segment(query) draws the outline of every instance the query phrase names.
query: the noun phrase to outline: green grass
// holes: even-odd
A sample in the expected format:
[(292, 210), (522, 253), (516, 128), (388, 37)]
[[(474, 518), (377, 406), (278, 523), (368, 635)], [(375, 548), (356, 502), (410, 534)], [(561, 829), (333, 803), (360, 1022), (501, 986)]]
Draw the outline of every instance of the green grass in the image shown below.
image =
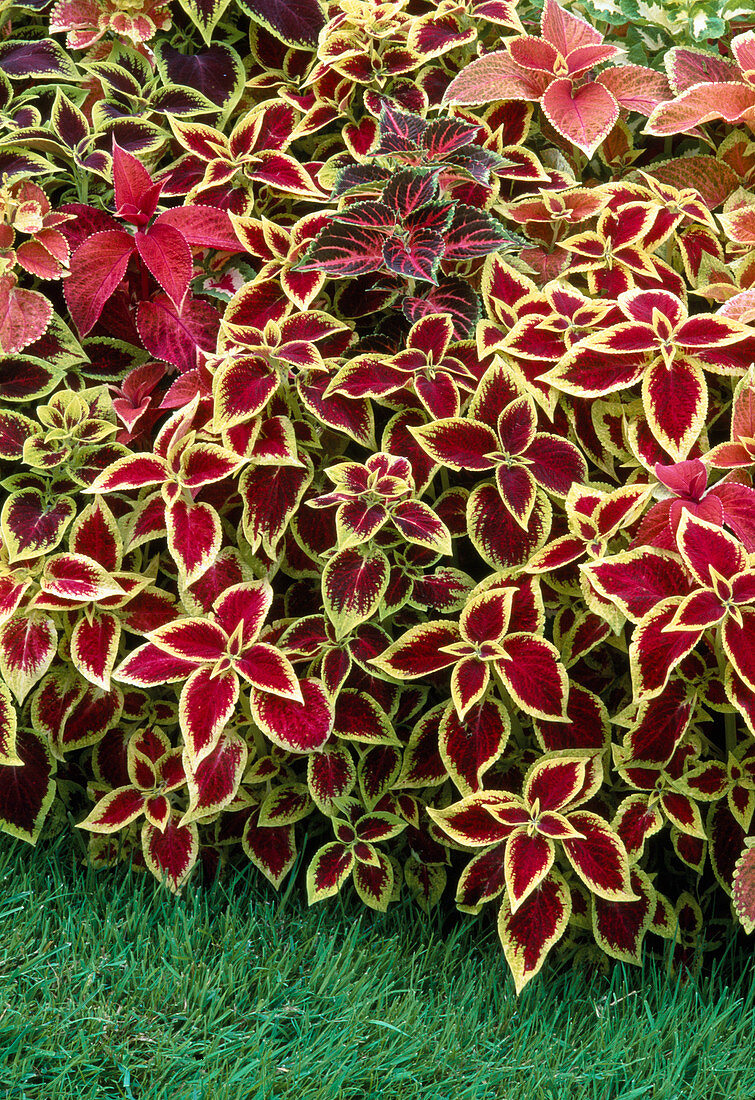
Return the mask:
[(260, 1100), (279, 1096), (305, 1100), (739, 1100), (755, 1099), (755, 970), (748, 955), (730, 953), (706, 976), (680, 986), (657, 963), (638, 970), (616, 966), (608, 977), (547, 972), (516, 1000), (491, 924), (462, 922), (441, 938), (437, 923), (406, 905), (384, 915), (368, 914), (349, 902), (306, 909), (296, 893), (277, 899), (250, 873), (176, 901), (148, 877), (72, 870), (66, 841), (36, 851), (4, 838), (0, 843), (0, 1096), (4, 1100)]

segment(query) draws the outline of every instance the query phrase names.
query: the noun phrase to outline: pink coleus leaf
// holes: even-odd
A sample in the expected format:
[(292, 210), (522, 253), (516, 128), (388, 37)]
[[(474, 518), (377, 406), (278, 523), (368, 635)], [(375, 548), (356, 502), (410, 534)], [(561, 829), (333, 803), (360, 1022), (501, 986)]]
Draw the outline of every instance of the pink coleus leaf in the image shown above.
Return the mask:
[(603, 70), (596, 76), (596, 82), (607, 88), (621, 108), (648, 116), (655, 107), (671, 98), (671, 92), (667, 78), (662, 73), (645, 66), (630, 64), (621, 64)]
[(470, 63), (451, 83), (445, 93), (444, 101), (451, 104), (483, 104), (505, 99), (538, 101), (548, 83), (548, 76), (544, 73), (526, 69), (515, 62), (506, 51), (494, 51)]
[(0, 352), (5, 356), (14, 354), (33, 344), (44, 335), (52, 317), (52, 304), (42, 293), (17, 286), (15, 276), (10, 273), (0, 276)]
[(685, 132), (714, 119), (722, 118), (729, 122), (737, 121), (742, 115), (755, 107), (755, 88), (738, 81), (706, 82), (693, 85), (671, 100), (658, 105), (649, 116), (644, 132), (657, 136), (665, 136)]
[(191, 253), (189, 246), (179, 230), (167, 224), (157, 222), (144, 232), (137, 232), (134, 238), (137, 252), (146, 266), (180, 312), (187, 291), (193, 268)]
[(606, 87), (593, 81), (576, 88), (569, 76), (552, 81), (543, 94), (541, 104), (548, 120), (558, 132), (591, 157), (610, 132), (619, 117), (619, 106), (614, 96)]
[(118, 216), (136, 225), (145, 225), (151, 218), (155, 212), (162, 185), (153, 183), (149, 173), (139, 159), (122, 148), (114, 140), (113, 145), (113, 177), (116, 209)]
[(106, 303), (114, 293), (124, 276), (130, 258), (136, 247), (134, 239), (130, 234), (122, 230), (107, 230), (90, 236), (76, 249), (71, 258), (70, 274), (64, 284), (64, 292), (71, 316), (80, 334), (85, 335), (91, 330), (99, 318)]

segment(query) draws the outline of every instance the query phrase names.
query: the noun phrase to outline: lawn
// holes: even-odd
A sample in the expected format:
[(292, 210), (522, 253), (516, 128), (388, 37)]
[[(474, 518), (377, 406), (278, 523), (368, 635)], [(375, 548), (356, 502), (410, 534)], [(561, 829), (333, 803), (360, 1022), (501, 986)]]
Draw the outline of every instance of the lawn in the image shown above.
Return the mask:
[(383, 915), (368, 912), (347, 899), (306, 909), (298, 887), (278, 898), (250, 867), (207, 889), (190, 885), (177, 901), (147, 876), (73, 869), (69, 838), (32, 849), (4, 837), (0, 842), (0, 1091), (1, 1100), (257, 1100), (276, 1096), (308, 1100), (678, 1100), (751, 1100), (755, 1093), (755, 984), (746, 942), (683, 984), (650, 959), (642, 971), (617, 964), (605, 975), (549, 968), (517, 1000), (491, 920), (427, 918), (406, 901)]

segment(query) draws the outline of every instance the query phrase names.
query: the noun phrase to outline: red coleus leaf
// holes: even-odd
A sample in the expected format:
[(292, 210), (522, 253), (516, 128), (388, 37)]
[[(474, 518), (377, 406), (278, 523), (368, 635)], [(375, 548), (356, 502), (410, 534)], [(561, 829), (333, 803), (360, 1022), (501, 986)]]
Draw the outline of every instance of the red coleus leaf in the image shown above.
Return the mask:
[(541, 72), (529, 70), (519, 65), (504, 51), (493, 51), (471, 62), (450, 84), (444, 96), (445, 102), (453, 104), (482, 104), (504, 99), (539, 100), (548, 82), (547, 76)]
[(732, 615), (727, 616), (722, 629), (722, 641), (724, 649), (736, 673), (749, 689), (755, 692), (755, 610), (743, 607), (739, 612), (742, 620), (738, 623)]
[(515, 826), (501, 818), (512, 810), (517, 817), (516, 824), (524, 824), (529, 818), (527, 811), (516, 797), (499, 791), (483, 791), (466, 797), (457, 803), (444, 809), (427, 808), (429, 816), (456, 842), (473, 847), (485, 847), (508, 838)]
[(649, 116), (645, 132), (658, 136), (681, 133), (713, 119), (722, 118), (734, 122), (755, 106), (755, 91), (747, 84), (734, 80), (709, 82), (705, 81), (688, 87), (673, 99), (659, 104)]
[(351, 873), (355, 860), (352, 850), (338, 840), (325, 845), (316, 852), (307, 870), (307, 895), (310, 904), (336, 894)]
[(239, 786), (248, 759), (248, 750), (244, 741), (230, 730), (221, 734), (212, 751), (194, 766), (187, 752), (186, 761), (186, 777), (189, 793), (189, 804), (179, 823), (183, 825), (218, 812), (231, 802)]
[(537, 494), (524, 532), (519, 520), (511, 513), (501, 497), (497, 486), (484, 484), (476, 487), (469, 496), (467, 504), (467, 521), (469, 537), (481, 556), (495, 569), (508, 570), (524, 564), (545, 542), (551, 526), (551, 508), (543, 493)]
[(239, 695), (239, 681), (234, 671), (215, 673), (211, 667), (201, 667), (192, 672), (182, 689), (179, 708), (179, 719), (189, 758), (195, 768), (214, 748), (224, 727), (232, 715)]
[(190, 584), (201, 576), (213, 563), (220, 549), (222, 538), (221, 524), (217, 513), (211, 505), (200, 502), (188, 503), (184, 498), (179, 498), (165, 509), (168, 547), (186, 584)]
[(462, 912), (478, 913), (484, 903), (500, 895), (505, 886), (503, 849), (501, 845), (496, 845), (478, 854), (471, 860), (460, 874), (456, 895), (456, 905)]
[(405, 278), (418, 279), (435, 284), (437, 280), (436, 276), (444, 250), (444, 239), (441, 233), (434, 229), (424, 228), (416, 228), (407, 238), (397, 237), (390, 237), (383, 243), (382, 258), (388, 270)]
[(582, 839), (563, 839), (564, 851), (576, 872), (594, 894), (609, 901), (633, 901), (635, 896), (632, 890), (628, 855), (622, 841), (603, 819), (596, 814), (583, 810), (579, 810), (569, 815), (570, 824), (582, 834)]
[(398, 740), (388, 716), (376, 701), (363, 692), (347, 689), (340, 692), (335, 703), (334, 735), (345, 740), (368, 744), (398, 744)]
[(43, 824), (55, 797), (54, 762), (45, 738), (32, 729), (20, 729), (17, 736), (16, 753), (20, 762), (3, 766), (3, 780), (0, 786), (0, 829), (10, 835), (32, 844), (36, 843)]
[(523, 789), (523, 797), (529, 805), (537, 804), (542, 811), (558, 811), (574, 801), (583, 789), (589, 759), (589, 755), (572, 755), (567, 753), (566, 756), (541, 759), (528, 770)]
[(573, 749), (591, 749), (602, 750), (609, 739), (609, 724), (607, 708), (598, 697), (577, 683), (571, 681), (567, 705), (567, 722), (554, 722), (536, 719), (534, 725), (540, 742), (545, 752)]
[(113, 141), (113, 177), (116, 209), (118, 216), (136, 225), (145, 225), (155, 213), (162, 185), (154, 184), (147, 170), (138, 158), (127, 152)]
[(242, 836), (242, 846), (249, 859), (269, 880), (277, 889), (295, 862), (296, 856), (296, 848), (293, 825), (258, 827), (254, 812), (246, 822)]
[(534, 977), (541, 968), (550, 949), (564, 935), (571, 911), (571, 896), (569, 888), (561, 876), (552, 870), (514, 914), (506, 897), (499, 912), (498, 929), (504, 952), (513, 976), (517, 993)]
[(262, 356), (249, 355), (235, 359), (219, 368), (215, 374), (213, 386), (215, 421), (218, 429), (228, 428), (251, 419), (259, 414), (267, 405), (280, 383), (277, 373), (271, 370), (269, 362)]
[[(373, 866), (360, 860), (356, 863), (353, 873), (353, 880), (355, 888), (361, 900), (371, 908), (382, 912), (386, 910), (393, 894), (394, 878), (393, 866), (389, 858), (381, 852), (377, 852), (377, 866)], [(355, 846), (355, 853), (358, 854), (358, 846)]]
[[(368, 809), (373, 809), (387, 791), (391, 790), (402, 769), (402, 753), (395, 745), (377, 745), (367, 750), (359, 763), (357, 770), (361, 795)], [(384, 839), (379, 836), (373, 836), (368, 839)], [(360, 836), (366, 835), (360, 829)]]
[(686, 510), (680, 520), (676, 536), (677, 546), (685, 563), (699, 583), (707, 588), (712, 586), (714, 573), (728, 580), (745, 569), (747, 565), (747, 554), (740, 543), (717, 525), (703, 520)]
[(407, 500), (392, 506), (390, 510), (392, 522), (407, 542), (424, 547), (436, 553), (447, 554), (452, 552), (450, 531), (429, 505), (417, 500)]
[(237, 670), (254, 689), (297, 702), (301, 702), (300, 688), (293, 668), (287, 658), (275, 647), (262, 643), (257, 643), (249, 646), (241, 657), (236, 659), (234, 663)]
[(23, 702), (30, 689), (40, 680), (51, 664), (56, 652), (57, 632), (52, 618), (36, 615), (15, 615), (0, 626), (0, 671), (3, 680), (19, 702)]
[(129, 784), (107, 793), (97, 804), (84, 821), (79, 823), (79, 827), (101, 833), (113, 833), (125, 827), (141, 815), (148, 800), (142, 791)]
[(0, 685), (0, 766), (19, 766), (22, 762), (16, 751), (17, 717), (11, 694), (9, 689), (4, 683)]
[(630, 884), (637, 900), (615, 902), (593, 895), (593, 928), (597, 944), (613, 958), (638, 965), (642, 964), (642, 946), (645, 933), (650, 927), (656, 904), (656, 891), (646, 874), (637, 868), (632, 868), (630, 875)]
[(90, 619), (83, 617), (76, 623), (71, 636), (71, 658), (78, 671), (92, 683), (106, 691), (110, 690), (110, 678), (117, 653), (121, 630), (119, 620), (112, 614), (100, 611)]
[(40, 586), (42, 591), (51, 595), (82, 602), (96, 601), (112, 596), (123, 595), (124, 591), (120, 584), (114, 581), (106, 570), (97, 562), (81, 554), (58, 554), (47, 558)]
[(152, 643), (148, 642), (132, 652), (119, 666), (114, 673), (114, 678), (118, 681), (142, 687), (159, 686), (187, 678), (196, 668), (196, 662), (170, 654)]
[(678, 601), (673, 598), (662, 601), (645, 615), (634, 633), (630, 647), (630, 658), (635, 696), (638, 700), (651, 698), (662, 691), (671, 672), (695, 646), (699, 640), (701, 632), (690, 630), (667, 630), (677, 611)]
[(622, 801), (612, 822), (612, 827), (624, 844), (631, 861), (642, 854), (647, 839), (661, 830), (664, 823), (663, 816), (658, 807), (650, 807), (646, 794), (628, 796)]
[(149, 822), (145, 822), (142, 831), (142, 849), (146, 865), (159, 881), (164, 882), (173, 893), (178, 893), (196, 864), (199, 853), (199, 839), (196, 824), (180, 825), (180, 814), (173, 810), (164, 830), (161, 831)]
[(268, 583), (261, 581), (254, 581), (235, 585), (225, 588), (213, 603), (214, 614), (217, 621), (229, 636), (240, 629), (242, 642), (245, 646), (255, 640), (265, 620), (273, 600), (273, 590)]
[(300, 682), (302, 701), (282, 697), (252, 688), (251, 693), (252, 712), (256, 722), (273, 742), (290, 751), (301, 753), (310, 753), (322, 749), (333, 730), (334, 716), (332, 704), (321, 682), (308, 677)]
[(333, 277), (355, 276), (380, 270), (383, 264), (384, 235), (380, 230), (356, 225), (333, 224), (320, 232), (313, 242), (303, 261), (296, 266), (295, 271), (322, 271)]
[(107, 693), (89, 683), (73, 704), (64, 714), (58, 728), (54, 733), (51, 743), (52, 752), (62, 759), (67, 752), (96, 743), (118, 720), (121, 714), (123, 699), (121, 691), (115, 687)]
[(220, 320), (218, 312), (214, 305), (188, 293), (179, 308), (168, 295), (157, 294), (152, 300), (140, 302), (137, 314), (137, 328), (144, 346), (154, 357), (169, 362), (182, 372), (192, 371), (197, 367), (198, 352), (212, 353), (215, 349)]
[(505, 748), (511, 729), (511, 724), (504, 706), (493, 697), (468, 710), (462, 721), (454, 707), (447, 707), (441, 722), (438, 737), (438, 749), (449, 775), (462, 794), (471, 794), (481, 789), (483, 774), (491, 768)]
[[(244, 248), (234, 230), (232, 220), (227, 212), (212, 206), (188, 204), (165, 211), (159, 215), (159, 224), (172, 227), (178, 230), (189, 245), (213, 248), (228, 252), (240, 252)], [(178, 54), (175, 56), (186, 61), (195, 60), (198, 55), (192, 57)], [(212, 47), (217, 50), (222, 47)]]
[(598, 593), (618, 606), (631, 622), (637, 623), (661, 601), (670, 597), (684, 594), (688, 591), (689, 583), (684, 570), (674, 555), (665, 551), (645, 547), (639, 549), (603, 558), (581, 567), (583, 573)]
[(498, 448), (498, 440), (493, 430), (484, 424), (460, 418), (450, 418), (419, 427), (408, 429), (423, 448), (435, 461), (452, 469), (480, 471), (489, 469), (495, 464), (487, 456)]
[(308, 758), (307, 781), (310, 792), (316, 804), (325, 814), (332, 815), (336, 809), (336, 799), (348, 796), (356, 785), (357, 773), (351, 754), (346, 747), (336, 744), (330, 745), (326, 744), (321, 750), (311, 753)]
[(322, 586), (325, 609), (339, 637), (349, 634), (356, 626), (370, 618), (380, 602), (388, 586), (390, 570), (387, 558), (379, 548), (365, 545), (339, 550), (327, 563), (322, 575)]
[(173, 621), (152, 632), (150, 642), (164, 651), (194, 664), (217, 661), (225, 655), (228, 644), (227, 634), (222, 628), (211, 621), (201, 618), (186, 618)]
[(424, 676), (455, 663), (457, 658), (442, 651), (442, 647), (450, 645), (458, 641), (460, 636), (458, 625), (444, 621), (435, 621), (422, 624), (411, 628), (402, 638), (395, 642), (378, 657), (373, 658), (370, 663), (392, 676), (401, 679)]
[(555, 846), (551, 840), (537, 833), (531, 836), (525, 827), (518, 827), (511, 835), (506, 845), (504, 863), (504, 871), (509, 903), (513, 915), (518, 909), (543, 881), (553, 865), (555, 858)]
[(313, 810), (313, 803), (307, 787), (303, 784), (292, 783), (273, 788), (261, 804), (257, 821), (260, 826), (273, 826), (294, 824), (307, 816)]
[(13, 562), (43, 555), (54, 549), (60, 542), (77, 509), (72, 498), (68, 496), (51, 497), (33, 486), (9, 494), (4, 503), (0, 517), (0, 523), (9, 562)]
[(157, 455), (145, 454), (127, 455), (111, 464), (84, 492), (97, 493), (105, 493), (145, 487), (164, 483), (169, 476), (167, 464), (164, 459)]
[(568, 692), (568, 677), (559, 660), (558, 649), (545, 639), (531, 634), (520, 633), (508, 635), (501, 644), (505, 654), (492, 662), (504, 685), (519, 706), (533, 716), (552, 720), (566, 719), (566, 707)]
[(97, 499), (93, 503), (86, 506), (77, 516), (70, 531), (70, 548), (73, 554), (80, 554), (92, 559), (107, 571), (112, 572), (119, 568), (122, 557), (122, 538), (115, 518), (104, 501)]

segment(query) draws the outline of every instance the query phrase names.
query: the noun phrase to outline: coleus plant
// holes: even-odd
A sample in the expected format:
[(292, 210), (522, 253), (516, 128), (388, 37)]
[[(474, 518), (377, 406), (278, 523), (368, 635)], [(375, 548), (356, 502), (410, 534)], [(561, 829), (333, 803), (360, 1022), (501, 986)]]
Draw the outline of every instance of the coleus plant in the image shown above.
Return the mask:
[(647, 116), (659, 102), (668, 98), (668, 86), (663, 76), (647, 66), (615, 65), (604, 68), (593, 80), (590, 74), (594, 68), (621, 55), (620, 47), (604, 43), (603, 36), (580, 16), (566, 10), (554, 0), (544, 0), (540, 36), (525, 34), (509, 39), (505, 50), (488, 53), (474, 61), (457, 76), (446, 91), (445, 99), (447, 103), (478, 104), (503, 99), (518, 99), (539, 103), (548, 122), (558, 134), (591, 157), (619, 119), (620, 111), (639, 111)]
[(746, 930), (755, 930), (755, 512), (755, 257), (751, 26), (733, 16), (717, 52), (679, 43), (665, 53), (630, 31), (604, 36), (568, 4), (515, 2), (306, 4), (183, 0), (174, 6), (60, 5), (28, 8), (29, 36), (0, 43), (0, 313), (0, 828), (33, 843), (74, 819), (82, 826), (95, 867), (128, 861), (180, 892), (200, 865), (209, 877), (247, 860), (277, 889), (303, 858), (310, 903), (353, 889), (365, 905), (383, 911), (407, 890), (425, 911), (453, 899), (466, 914), (495, 906), (501, 943), (519, 992), (553, 955), (595, 963), (597, 951), (634, 964), (667, 941), (673, 966), (696, 966), (717, 892)]

